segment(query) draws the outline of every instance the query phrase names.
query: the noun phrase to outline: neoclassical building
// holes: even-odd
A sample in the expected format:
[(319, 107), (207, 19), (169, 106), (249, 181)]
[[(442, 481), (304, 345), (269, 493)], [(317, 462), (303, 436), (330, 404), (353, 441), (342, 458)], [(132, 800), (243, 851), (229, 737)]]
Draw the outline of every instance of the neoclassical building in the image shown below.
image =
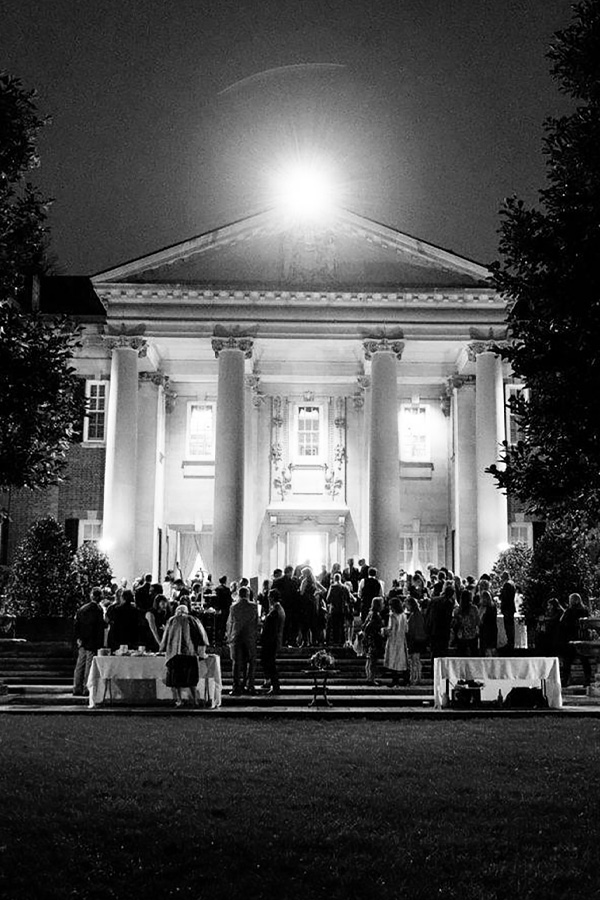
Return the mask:
[[(277, 565), (309, 561), (317, 568), (351, 556), (368, 558), (388, 583), (401, 567), (409, 571), (445, 563), (465, 576), (488, 570), (509, 540), (531, 540), (531, 524), (511, 510), (485, 469), (498, 458), (500, 444), (510, 432), (505, 399), (517, 386), (489, 343), (504, 338), (504, 301), (489, 284), (487, 270), (474, 262), (341, 209), (319, 224), (270, 210), (116, 267), (92, 277), (97, 306), (77, 306), (85, 325), (84, 345), (75, 363), (90, 403), (80, 443), (72, 449), (67, 482), (44, 495), (45, 508), (59, 516), (75, 544), (101, 537), (118, 578), (148, 571), (159, 577), (178, 560), (187, 576), (200, 566), (217, 575), (267, 577)], [(54, 306), (60, 308), (61, 284), (70, 280), (53, 279)]]

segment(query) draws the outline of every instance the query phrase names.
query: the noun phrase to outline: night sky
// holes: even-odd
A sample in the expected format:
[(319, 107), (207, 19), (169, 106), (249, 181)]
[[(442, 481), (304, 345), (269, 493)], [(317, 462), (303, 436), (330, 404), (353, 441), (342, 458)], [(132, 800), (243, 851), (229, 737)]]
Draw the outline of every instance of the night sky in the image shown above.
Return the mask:
[(514, 192), (532, 202), (545, 179), (541, 147), (543, 118), (565, 112), (568, 106), (550, 77), (545, 53), (554, 31), (569, 24), (571, 0), (267, 0), (3, 0), (0, 33), (0, 66), (39, 91), (39, 108), (54, 120), (41, 137), (42, 167), (35, 177), (45, 193), (55, 199), (50, 221), (54, 249), (63, 273), (90, 274), (260, 211), (269, 205), (269, 174), (287, 158), (299, 154), (322, 158), (335, 170), (348, 209), (487, 264), (496, 256), (499, 206), (503, 197)]

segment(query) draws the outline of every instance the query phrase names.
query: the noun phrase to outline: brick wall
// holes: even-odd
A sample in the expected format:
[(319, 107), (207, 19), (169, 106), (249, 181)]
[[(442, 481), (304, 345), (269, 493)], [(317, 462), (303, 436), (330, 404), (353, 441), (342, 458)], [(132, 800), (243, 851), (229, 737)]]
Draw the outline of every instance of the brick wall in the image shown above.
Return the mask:
[(58, 519), (63, 525), (66, 518), (86, 519), (88, 510), (96, 510), (102, 519), (105, 459), (105, 450), (103, 446), (91, 447), (80, 444), (74, 446), (70, 451), (65, 481), (60, 485), (58, 505)]
[(32, 491), (24, 490), (12, 491), (10, 501), (10, 521), (8, 529), (8, 565), (12, 562), (15, 551), (27, 531), (36, 520), (50, 515), (55, 517), (62, 526), (67, 518), (86, 519), (88, 511), (95, 510), (102, 518), (105, 456), (105, 447), (87, 447), (83, 445), (74, 445), (70, 451), (64, 480), (60, 485), (41, 491)]
[(27, 531), (36, 520), (49, 516), (58, 517), (58, 500), (59, 490), (57, 486), (42, 491), (16, 490), (11, 491), (9, 510), (10, 519), (8, 529), (8, 563), (11, 563), (16, 549), (23, 539)]

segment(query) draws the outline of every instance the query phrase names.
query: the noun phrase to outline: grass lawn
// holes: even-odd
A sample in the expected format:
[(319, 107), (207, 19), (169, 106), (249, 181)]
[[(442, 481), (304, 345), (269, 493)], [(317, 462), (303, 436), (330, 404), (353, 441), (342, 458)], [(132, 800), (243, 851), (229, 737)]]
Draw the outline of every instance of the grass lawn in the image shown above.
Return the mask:
[(0, 720), (0, 898), (20, 898), (228, 898), (363, 900), (454, 898), (545, 898), (600, 898), (598, 787), (600, 776), (600, 721), (589, 719), (534, 718), (521, 720), (290, 722), (223, 720), (217, 718), (31, 717), (3, 716)]

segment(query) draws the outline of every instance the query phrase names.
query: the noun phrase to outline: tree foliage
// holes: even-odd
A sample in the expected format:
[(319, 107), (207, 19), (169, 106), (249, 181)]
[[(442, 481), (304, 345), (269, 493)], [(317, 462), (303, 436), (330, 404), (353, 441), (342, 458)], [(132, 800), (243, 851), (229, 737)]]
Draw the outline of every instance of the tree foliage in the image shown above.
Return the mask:
[(76, 425), (85, 412), (77, 388), (78, 382), (70, 362), (78, 343), (78, 329), (66, 321), (51, 322), (40, 315), (24, 311), (29, 279), (44, 272), (46, 265), (46, 219), (48, 203), (27, 179), (38, 163), (36, 136), (46, 120), (39, 118), (34, 101), (35, 92), (25, 91), (18, 79), (0, 72), (0, 490), (12, 487), (44, 487), (57, 481), (64, 465), (66, 453)]
[(527, 577), (523, 586), (523, 611), (528, 622), (534, 622), (544, 613), (548, 599), (554, 597), (566, 608), (570, 592), (580, 593), (586, 604), (598, 596), (600, 585), (600, 571), (598, 567), (599, 546), (596, 537), (592, 534), (586, 534), (571, 523), (563, 521), (550, 524), (542, 536), (536, 543)]
[(500, 553), (491, 571), (492, 589), (495, 596), (499, 593), (502, 583), (502, 573), (507, 572), (519, 591), (521, 591), (528, 578), (533, 554), (533, 549), (523, 542), (517, 542)]
[(86, 602), (89, 597), (91, 587), (110, 587), (113, 576), (109, 560), (106, 554), (100, 551), (96, 543), (88, 542), (78, 548), (74, 558), (74, 564), (81, 602)]
[(34, 523), (17, 549), (7, 593), (7, 609), (10, 613), (27, 617), (50, 616), (72, 616), (81, 600), (77, 588), (77, 579), (73, 561), (73, 555), (68, 539), (57, 521), (52, 517), (47, 517)]
[(490, 467), (500, 486), (514, 493), (531, 511), (554, 519), (573, 514), (581, 521), (597, 523), (600, 506), (600, 414), (600, 269), (598, 253), (600, 241), (600, 0), (586, 0), (575, 5), (572, 25), (557, 33), (548, 54), (552, 73), (562, 91), (573, 99), (573, 113), (545, 121), (544, 151), (547, 162), (547, 185), (540, 193), (540, 208), (529, 208), (515, 196), (506, 201), (501, 211), (500, 244), (501, 261), (493, 267), (496, 287), (507, 297), (510, 345), (501, 352), (527, 390), (512, 405), (524, 438), (513, 448), (505, 444), (504, 467)]
[(37, 134), (48, 120), (39, 117), (35, 103), (35, 91), (25, 91), (19, 80), (5, 73), (0, 74), (0, 299), (17, 299), (24, 290), (27, 277), (44, 269), (46, 230), (45, 223), (49, 204), (26, 178), (39, 164), (37, 149)]

